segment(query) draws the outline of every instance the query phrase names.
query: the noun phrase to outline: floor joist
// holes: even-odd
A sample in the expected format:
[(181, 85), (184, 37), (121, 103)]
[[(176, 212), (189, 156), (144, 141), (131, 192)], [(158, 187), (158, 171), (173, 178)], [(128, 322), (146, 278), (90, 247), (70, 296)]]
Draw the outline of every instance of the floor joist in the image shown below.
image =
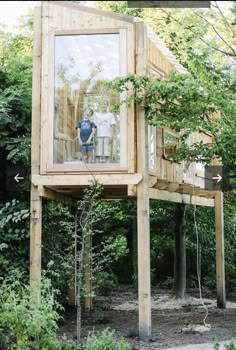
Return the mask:
[(162, 190), (155, 189), (151, 188), (153, 189), (149, 189), (149, 198), (152, 199), (162, 200), (179, 203), (188, 204), (199, 205), (203, 206), (214, 207), (214, 199), (210, 198), (207, 198), (185, 194), (178, 193), (174, 192), (170, 192)]

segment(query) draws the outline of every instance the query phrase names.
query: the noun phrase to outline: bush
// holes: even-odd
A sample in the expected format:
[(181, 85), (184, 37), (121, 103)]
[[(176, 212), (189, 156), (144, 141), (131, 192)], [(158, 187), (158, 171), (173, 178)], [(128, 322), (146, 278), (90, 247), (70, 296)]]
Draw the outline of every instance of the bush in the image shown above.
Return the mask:
[(48, 350), (58, 349), (55, 336), (57, 328), (57, 322), (59, 319), (59, 315), (55, 309), (54, 293), (51, 288), (49, 281), (44, 281), (41, 287), (41, 300), (33, 301), (30, 295), (30, 288), (27, 286), (21, 285), (16, 282), (10, 285), (6, 282), (2, 284), (0, 291), (0, 346), (1, 350), (15, 349), (19, 350), (38, 349), (50, 349)]
[(95, 280), (95, 293), (100, 294), (106, 296), (108, 296), (112, 291), (118, 284), (117, 277), (111, 272), (101, 271), (96, 273), (94, 278)]
[(70, 340), (65, 337), (59, 340), (56, 336), (56, 332), (58, 328), (57, 323), (60, 317), (57, 310), (61, 308), (54, 300), (54, 292), (51, 287), (50, 280), (44, 280), (41, 286), (41, 299), (33, 301), (30, 295), (30, 288), (21, 284), (17, 281), (13, 281), (10, 285), (9, 281), (5, 281), (0, 288), (0, 349), (3, 350), (129, 350), (129, 344), (122, 338), (117, 340), (114, 336), (114, 331), (107, 329), (98, 334), (94, 332), (88, 335), (87, 339), (80, 343)]
[[(225, 350), (236, 350), (236, 338), (232, 338), (227, 344), (224, 344), (224, 346)], [(214, 350), (219, 350), (220, 348), (220, 344), (217, 342), (216, 342), (213, 347), (214, 347)]]
[(86, 340), (83, 345), (84, 347), (80, 350), (129, 350), (130, 348), (128, 344), (123, 338), (117, 339), (116, 339), (114, 335), (114, 331), (108, 330), (110, 329), (106, 329), (100, 333), (94, 334), (96, 333), (91, 333)]

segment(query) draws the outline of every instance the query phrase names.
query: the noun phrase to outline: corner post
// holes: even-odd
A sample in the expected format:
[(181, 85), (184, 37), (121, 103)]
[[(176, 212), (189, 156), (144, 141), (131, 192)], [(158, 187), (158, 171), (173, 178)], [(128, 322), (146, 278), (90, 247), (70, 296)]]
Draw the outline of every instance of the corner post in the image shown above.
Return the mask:
[[(137, 171), (142, 174), (142, 180), (137, 187), (137, 212), (138, 246), (138, 286), (139, 308), (139, 335), (141, 340), (148, 341), (151, 339), (151, 292), (150, 269), (150, 234), (149, 211), (149, 189), (148, 166), (148, 124), (142, 106), (136, 106), (137, 124)], [(146, 28), (142, 22), (135, 23), (136, 39), (136, 73), (140, 75), (146, 74), (146, 67), (147, 41)]]
[[(40, 128), (41, 120), (41, 69), (42, 41), (41, 35), (42, 33), (42, 28), (41, 7), (36, 7), (34, 11), (34, 36), (33, 59), (33, 70), (32, 93), (32, 117), (31, 138), (32, 142), (31, 153), (31, 176), (35, 175), (39, 175), (40, 163), (40, 134), (41, 126)], [(32, 291), (32, 295), (38, 299), (40, 296), (40, 290), (39, 290), (41, 279), (41, 252), (42, 208), (42, 198), (39, 193), (39, 189), (37, 185), (32, 183), (31, 186), (30, 231), (30, 284)]]
[(217, 298), (217, 308), (226, 308), (225, 283), (225, 277), (224, 254), (224, 226), (223, 203), (223, 193), (217, 190), (215, 197), (215, 223), (216, 245), (216, 276)]
[(31, 205), (30, 228), (30, 286), (33, 294), (36, 298), (40, 298), (40, 294), (41, 270), (41, 248), (42, 216), (42, 198), (38, 194), (38, 188), (32, 184), (31, 189)]

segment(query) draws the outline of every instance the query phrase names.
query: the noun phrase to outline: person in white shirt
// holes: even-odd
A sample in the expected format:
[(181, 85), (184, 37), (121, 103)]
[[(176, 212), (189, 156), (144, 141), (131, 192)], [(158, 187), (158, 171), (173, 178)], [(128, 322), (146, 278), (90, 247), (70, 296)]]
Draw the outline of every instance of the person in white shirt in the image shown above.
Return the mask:
[(97, 127), (96, 140), (96, 163), (107, 162), (111, 162), (112, 158), (113, 141), (115, 136), (115, 129), (116, 121), (114, 115), (108, 111), (108, 101), (103, 101), (100, 106), (101, 111), (95, 113), (94, 121)]

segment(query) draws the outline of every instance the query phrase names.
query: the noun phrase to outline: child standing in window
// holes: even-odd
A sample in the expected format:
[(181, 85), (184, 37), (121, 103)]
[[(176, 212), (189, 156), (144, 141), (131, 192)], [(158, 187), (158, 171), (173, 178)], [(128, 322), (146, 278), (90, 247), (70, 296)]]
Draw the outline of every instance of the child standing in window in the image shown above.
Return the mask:
[(83, 120), (79, 121), (77, 125), (76, 126), (77, 131), (77, 135), (76, 139), (78, 139), (80, 146), (80, 150), (82, 154), (83, 160), (86, 163), (91, 163), (92, 161), (93, 150), (95, 149), (94, 141), (94, 137), (96, 130), (96, 126), (94, 122), (90, 120), (93, 114), (93, 110), (86, 108), (84, 110), (84, 115)]

